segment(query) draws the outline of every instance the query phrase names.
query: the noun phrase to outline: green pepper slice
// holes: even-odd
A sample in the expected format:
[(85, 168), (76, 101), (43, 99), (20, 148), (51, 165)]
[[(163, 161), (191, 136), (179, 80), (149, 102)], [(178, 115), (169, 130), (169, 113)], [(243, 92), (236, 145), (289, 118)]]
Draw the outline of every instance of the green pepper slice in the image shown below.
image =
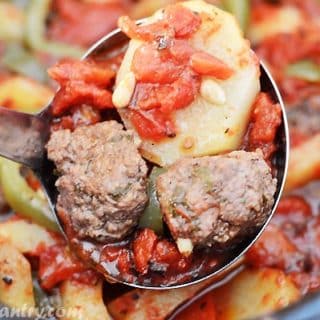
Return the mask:
[(311, 82), (320, 82), (320, 65), (310, 60), (303, 60), (298, 62), (291, 64), (287, 67), (285, 71), (286, 75)]
[(48, 78), (46, 70), (37, 60), (34, 56), (27, 51), (21, 44), (17, 43), (12, 43), (7, 45), (3, 56), (1, 62), (5, 67), (11, 71), (18, 73), (43, 83), (48, 81)]
[(29, 6), (27, 7), (26, 18), (26, 41), (29, 46), (34, 50), (48, 53), (54, 56), (61, 57), (71, 57), (80, 58), (84, 53), (83, 49), (73, 46), (72, 46), (58, 42), (50, 41), (45, 38), (46, 30), (46, 20), (49, 13), (51, 4), (51, 0), (30, 0)]
[(21, 215), (39, 224), (52, 231), (60, 231), (50, 210), (47, 200), (41, 190), (37, 192), (31, 189), (20, 172), (21, 165), (9, 160), (1, 158), (0, 161), (0, 179), (1, 185), (5, 198), (12, 209)]
[(250, 16), (250, 1), (248, 0), (222, 0), (222, 5), (225, 10), (228, 11), (234, 15), (237, 19), (241, 28), (244, 32), (246, 32), (249, 24)]
[(149, 177), (148, 187), (149, 203), (140, 219), (139, 223), (139, 227), (144, 228), (149, 228), (155, 231), (159, 235), (163, 234), (163, 223), (161, 211), (159, 202), (157, 197), (156, 190), (156, 181), (157, 177), (166, 171), (164, 168), (154, 167)]

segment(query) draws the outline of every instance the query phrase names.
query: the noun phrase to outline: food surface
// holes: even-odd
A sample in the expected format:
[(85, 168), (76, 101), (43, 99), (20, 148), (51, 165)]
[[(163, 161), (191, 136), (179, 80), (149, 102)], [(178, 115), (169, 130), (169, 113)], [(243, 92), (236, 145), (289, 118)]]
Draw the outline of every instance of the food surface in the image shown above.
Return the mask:
[[(320, 291), (319, 229), (320, 185), (320, 136), (319, 115), (320, 75), (319, 71), (320, 7), (318, 0), (206, 0), (236, 15), (245, 36), (251, 41), (251, 48), (262, 58), (274, 77), (284, 99), (289, 120), (291, 149), (290, 164), (285, 192), (274, 217), (258, 243), (245, 257), (245, 263), (233, 278), (211, 284), (211, 280), (183, 288), (159, 291), (134, 289), (116, 284), (110, 284), (76, 258), (57, 228), (40, 184), (36, 177), (20, 165), (0, 159), (0, 184), (9, 212), (0, 215), (0, 254), (3, 262), (0, 268), (0, 303), (22, 311), (28, 306), (41, 311), (44, 318), (52, 319), (53, 314), (60, 320), (98, 319), (103, 320), (192, 320), (196, 319), (233, 320), (264, 319), (265, 314), (278, 319), (277, 311), (294, 303), (302, 304), (307, 293)], [(179, 1), (172, 0), (1, 0), (0, 8), (0, 105), (23, 112), (39, 112), (55, 94), (56, 86), (49, 78), (46, 70), (62, 58), (80, 58), (95, 41), (115, 27), (120, 16), (125, 15), (137, 20), (152, 15), (158, 10)], [(143, 214), (136, 231), (125, 241), (113, 243), (103, 248), (100, 260), (130, 282), (157, 276), (158, 282), (194, 279), (200, 269), (206, 274), (205, 267), (217, 265), (217, 254), (210, 256), (210, 248), (200, 253), (196, 247), (190, 256), (182, 255), (163, 224), (153, 181), (167, 169), (148, 165), (149, 203)], [(64, 109), (58, 109), (52, 127), (54, 131), (65, 129), (73, 131), (78, 127), (119, 118), (111, 107), (114, 78), (123, 60), (124, 51), (118, 50), (107, 61), (100, 59), (95, 73), (103, 76), (100, 83), (86, 78), (84, 72), (88, 66), (75, 61), (73, 66), (77, 71), (69, 86), (71, 103), (60, 104)], [(279, 121), (279, 109), (262, 93), (255, 99), (243, 148), (247, 151), (262, 149), (266, 161), (271, 167), (278, 150), (274, 141)], [(59, 80), (70, 78), (66, 69), (56, 76), (60, 86), (66, 88)], [(103, 97), (97, 105), (93, 100), (97, 93)], [(188, 307), (179, 316), (173, 316), (173, 312)], [(10, 311), (0, 305), (0, 314)], [(199, 111), (192, 116), (202, 121)], [(204, 289), (208, 294), (197, 300)], [(187, 139), (186, 147), (192, 145), (192, 139)], [(176, 113), (187, 111), (187, 106)], [(74, 85), (79, 79), (81, 86)], [(87, 249), (92, 248), (86, 240)], [(84, 90), (89, 84), (90, 90)], [(81, 100), (75, 100), (81, 94)], [(96, 66), (92, 61), (91, 68)]]
[(179, 239), (190, 240), (193, 245), (218, 245), (222, 247), (234, 242), (235, 238), (239, 241), (243, 236), (248, 236), (251, 231), (265, 222), (273, 205), (276, 188), (276, 179), (272, 178), (271, 170), (264, 161), (261, 153), (251, 153), (243, 151), (236, 151), (225, 155), (188, 159), (183, 159), (177, 162), (157, 179), (157, 190), (161, 207), (166, 221), (173, 236), (179, 243)]
[[(147, 159), (162, 166), (169, 165), (183, 156), (203, 156), (237, 149), (240, 145), (249, 121), (252, 105), (260, 89), (259, 76), (259, 63), (249, 44), (244, 38), (234, 18), (225, 12), (200, 0), (185, 2), (178, 6), (170, 6), (144, 21), (142, 25), (136, 27), (133, 21), (123, 17), (119, 22), (121, 28), (132, 39), (117, 76), (117, 82), (113, 100), (127, 127), (134, 129), (143, 141), (141, 152)], [(128, 93), (126, 101), (118, 101), (117, 94), (125, 89)], [(134, 79), (135, 87), (129, 84), (129, 77)]]
[(122, 130), (122, 125), (114, 121), (109, 121), (86, 127), (79, 127), (73, 133), (69, 130), (61, 130), (53, 133), (47, 146), (49, 159), (54, 161), (58, 170), (61, 175), (56, 184), (60, 194), (57, 203), (57, 210), (63, 212), (70, 217), (73, 227), (81, 239), (88, 238), (103, 242), (123, 239), (137, 224), (140, 216), (147, 202), (146, 181), (147, 167), (137, 150), (132, 132)]

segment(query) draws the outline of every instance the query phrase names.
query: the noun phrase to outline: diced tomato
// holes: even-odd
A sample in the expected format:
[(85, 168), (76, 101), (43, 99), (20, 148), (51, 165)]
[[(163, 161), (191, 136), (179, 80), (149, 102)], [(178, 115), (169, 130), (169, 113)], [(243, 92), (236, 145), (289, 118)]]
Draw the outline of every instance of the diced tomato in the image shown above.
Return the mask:
[(119, 270), (122, 275), (126, 275), (130, 274), (131, 264), (130, 251), (126, 249), (122, 249), (119, 254), (117, 266)]
[(153, 260), (158, 263), (164, 263), (170, 265), (172, 265), (179, 262), (179, 260), (183, 257), (178, 250), (175, 244), (174, 244), (167, 240), (160, 240), (155, 247), (153, 254)]
[(70, 60), (65, 60), (53, 67), (49, 71), (49, 75), (58, 82), (61, 86), (52, 103), (52, 113), (56, 116), (61, 115), (72, 107), (87, 104), (99, 109), (109, 108), (113, 107), (112, 100), (112, 93), (105, 88), (111, 83), (111, 82), (115, 75), (114, 71), (103, 67), (92, 61), (77, 61), (68, 59)]
[(291, 195), (293, 196), (289, 196), (283, 197), (279, 203), (277, 210), (277, 214), (286, 215), (286, 216), (292, 214), (296, 213), (300, 213), (306, 218), (307, 218), (312, 216), (312, 210), (310, 205), (309, 204), (303, 197), (297, 196)]
[(149, 268), (149, 264), (151, 260), (153, 251), (155, 246), (158, 239), (158, 238), (154, 231), (150, 229), (144, 229), (139, 233), (137, 237), (134, 241), (133, 244), (133, 248), (134, 260), (137, 271), (141, 274), (145, 274), (147, 273)]
[(275, 267), (284, 270), (288, 271), (301, 270), (303, 264), (304, 256), (299, 252), (295, 246), (285, 234), (277, 227), (273, 224), (270, 224), (264, 232), (260, 238), (248, 252), (246, 256), (247, 261), (249, 264), (259, 268), (262, 267)]
[(249, 148), (253, 150), (260, 148), (263, 152), (265, 160), (269, 160), (276, 148), (274, 142), (277, 131), (281, 123), (281, 108), (279, 104), (274, 104), (266, 93), (260, 93), (257, 98), (253, 108), (251, 119), (252, 124), (249, 133)]
[(85, 60), (81, 61), (72, 59), (64, 59), (54, 66), (49, 69), (48, 73), (51, 78), (55, 80), (62, 86), (71, 81), (79, 81), (87, 83), (93, 83), (98, 86), (108, 86), (111, 82), (111, 80), (115, 77), (115, 73), (113, 70), (106, 68), (91, 60)]
[(126, 13), (129, 1), (123, 0), (116, 1), (118, 2), (97, 3), (74, 0), (54, 0), (53, 3), (55, 14), (49, 23), (48, 34), (49, 38), (59, 41), (82, 46), (87, 47), (91, 45), (116, 27), (117, 19), (121, 16)]
[(82, 262), (72, 255), (68, 248), (64, 245), (55, 245), (50, 247), (49, 247), (42, 251), (39, 258), (39, 277), (41, 281), (41, 285), (43, 288), (48, 290), (52, 288), (60, 282), (67, 279), (71, 279), (74, 274), (83, 272), (89, 269)]
[(175, 318), (177, 320), (214, 320), (218, 319), (217, 314), (217, 313), (213, 298), (212, 293), (209, 293), (204, 296), (198, 300), (196, 301)]
[(175, 35), (176, 38), (180, 38), (189, 37), (193, 34), (200, 28), (201, 24), (201, 20), (200, 16), (188, 9), (178, 4), (176, 4), (167, 7), (165, 11), (165, 18), (170, 26), (174, 29)]
[(153, 109), (148, 111), (134, 110), (130, 110), (129, 116), (132, 123), (136, 129), (139, 135), (144, 139), (151, 139), (154, 141), (159, 141), (165, 138), (175, 136), (175, 128), (173, 123), (171, 119), (166, 115), (160, 112), (159, 109)]
[(234, 73), (232, 69), (221, 60), (211, 55), (204, 52), (196, 52), (191, 57), (191, 66), (198, 74), (203, 75), (210, 76), (214, 77), (218, 79), (225, 80), (231, 77)]
[(178, 79), (183, 70), (183, 66), (176, 63), (171, 59), (164, 56), (166, 54), (165, 50), (158, 50), (157, 45), (153, 43), (149, 43), (140, 47), (135, 53), (132, 64), (132, 70), (135, 74), (138, 81), (151, 83), (164, 84), (170, 84)]
[(136, 39), (146, 41), (152, 41), (160, 38), (161, 37), (170, 37), (174, 36), (174, 31), (169, 25), (167, 21), (161, 20), (151, 24), (140, 26), (137, 25), (136, 22), (127, 16), (119, 17), (118, 25), (121, 30), (131, 39)]

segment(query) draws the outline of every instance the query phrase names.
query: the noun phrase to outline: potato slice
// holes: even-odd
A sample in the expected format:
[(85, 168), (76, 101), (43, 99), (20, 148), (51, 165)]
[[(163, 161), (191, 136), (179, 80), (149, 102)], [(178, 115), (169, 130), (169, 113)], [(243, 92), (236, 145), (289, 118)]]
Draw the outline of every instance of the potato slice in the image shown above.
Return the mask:
[(10, 108), (14, 109), (18, 109), (22, 112), (36, 112), (45, 107), (49, 103), (53, 96), (54, 92), (50, 88), (30, 79), (25, 78), (20, 76), (13, 76), (0, 81), (0, 105), (6, 105), (6, 103), (10, 103)]
[(33, 252), (41, 245), (49, 246), (53, 245), (57, 242), (52, 235), (45, 229), (38, 225), (28, 221), (24, 220), (11, 220), (4, 222), (0, 223), (0, 238), (4, 240), (12, 245), (16, 248), (22, 253), (28, 253)]
[(196, 293), (210, 284), (214, 280), (207, 280), (195, 285), (186, 287), (185, 288), (162, 291), (144, 290), (134, 290), (121, 296), (109, 304), (108, 308), (114, 320), (142, 320), (146, 319), (159, 320), (163, 320), (183, 302), (193, 297)]
[(246, 269), (226, 285), (213, 292), (214, 303), (217, 309), (218, 319), (229, 320), (235, 320), (250, 319), (285, 307), (299, 299), (300, 293), (293, 283), (291, 279), (285, 275), (282, 271), (275, 269)]
[(24, 256), (12, 245), (1, 241), (0, 246), (0, 301), (9, 307), (13, 307), (18, 309), (28, 307), (30, 308), (35, 306), (31, 270), (30, 264)]
[(262, 41), (266, 38), (274, 35), (278, 33), (292, 33), (300, 27), (305, 23), (302, 13), (300, 12), (298, 8), (291, 6), (277, 6), (267, 15), (263, 19), (259, 19), (259, 21), (252, 21), (248, 33), (248, 37), (254, 44), (258, 43)]
[(0, 40), (7, 41), (20, 41), (23, 39), (25, 18), (23, 11), (17, 7), (10, 3), (4, 2), (0, 2)]
[(69, 280), (63, 283), (60, 288), (63, 309), (64, 311), (64, 316), (59, 319), (66, 320), (107, 320), (111, 319), (104, 304), (102, 296), (102, 282), (99, 282), (96, 286), (88, 285)]
[(320, 178), (320, 133), (319, 133), (302, 144), (296, 147), (292, 148), (289, 161), (288, 176), (286, 182), (285, 190), (288, 192), (295, 188), (300, 187), (308, 183), (313, 180)]
[[(146, 158), (162, 166), (171, 164), (183, 156), (199, 156), (219, 153), (237, 149), (246, 130), (252, 105), (260, 89), (259, 76), (259, 66), (257, 58), (250, 49), (249, 42), (244, 39), (241, 31), (234, 17), (230, 14), (200, 0), (195, 0), (180, 3), (191, 10), (202, 14), (202, 23), (201, 27), (190, 40), (194, 47), (205, 51), (222, 60), (235, 71), (233, 76), (226, 80), (213, 79), (221, 88), (225, 95), (225, 103), (221, 104), (209, 102), (199, 95), (193, 103), (184, 109), (175, 112), (175, 122), (178, 133), (175, 138), (169, 138), (159, 143), (143, 140), (141, 151)], [(123, 80), (126, 74), (130, 72), (132, 59), (136, 49), (142, 45), (141, 41), (131, 40), (128, 49), (117, 77), (117, 85)], [(127, 128), (133, 128), (127, 117), (127, 107), (119, 111)], [(162, 15), (161, 10), (149, 18), (148, 22), (156, 21)], [(186, 142), (193, 142), (192, 147), (185, 148)]]

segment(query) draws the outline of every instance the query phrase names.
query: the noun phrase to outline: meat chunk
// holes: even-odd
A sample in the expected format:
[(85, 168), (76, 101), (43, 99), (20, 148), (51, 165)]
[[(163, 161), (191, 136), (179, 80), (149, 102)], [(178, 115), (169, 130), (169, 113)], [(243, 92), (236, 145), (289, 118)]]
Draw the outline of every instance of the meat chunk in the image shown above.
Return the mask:
[(173, 236), (178, 242), (182, 239), (190, 239), (193, 245), (201, 245), (214, 246), (222, 248), (233, 244), (235, 240), (250, 232), (265, 222), (273, 205), (277, 179), (273, 179), (270, 169), (264, 160), (261, 151), (255, 152), (236, 151), (225, 155), (213, 156), (198, 158), (187, 158), (179, 161), (169, 168), (167, 172), (158, 177), (157, 184), (157, 191), (164, 218)]
[(146, 185), (147, 166), (138, 151), (132, 132), (123, 130), (122, 125), (114, 121), (108, 121), (85, 127), (79, 127), (73, 132), (66, 130), (57, 131), (52, 134), (47, 146), (49, 160), (53, 160), (58, 171), (61, 175), (56, 183), (59, 193), (57, 204), (57, 210), (69, 216), (74, 230), (80, 238), (88, 238), (101, 242), (118, 240), (123, 238), (135, 227), (148, 199)]

